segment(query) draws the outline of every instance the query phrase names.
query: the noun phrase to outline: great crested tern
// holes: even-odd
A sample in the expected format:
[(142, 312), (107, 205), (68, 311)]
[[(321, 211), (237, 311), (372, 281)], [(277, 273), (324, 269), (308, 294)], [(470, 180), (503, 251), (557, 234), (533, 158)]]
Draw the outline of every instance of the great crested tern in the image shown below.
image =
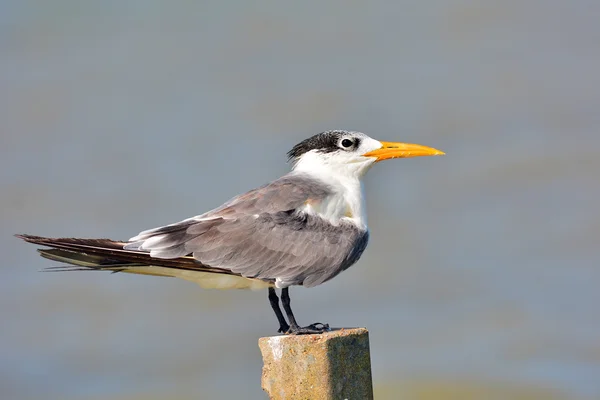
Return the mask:
[[(229, 289), (233, 288), (268, 289), (268, 297), (279, 323), (279, 332), (290, 334), (321, 333), (330, 329), (328, 324), (316, 323), (303, 327), (299, 326), (290, 307), (289, 287), (294, 285), (314, 287), (331, 279), (358, 261), (367, 245), (369, 236), (361, 179), (376, 162), (389, 159), (421, 156), (444, 155), (442, 151), (421, 145), (378, 141), (363, 133), (343, 130), (331, 130), (313, 136), (294, 146), (288, 153), (292, 168), (291, 172), (270, 183), (233, 198), (219, 207), (200, 215), (172, 224), (144, 231), (125, 242), (103, 239), (49, 238), (27, 235), (16, 235), (26, 241), (52, 248), (38, 250), (43, 257), (70, 265), (49, 269), (62, 270), (100, 270), (182, 278), (196, 283), (205, 288)], [(287, 322), (280, 308), (276, 288), (281, 289), (281, 299)]]

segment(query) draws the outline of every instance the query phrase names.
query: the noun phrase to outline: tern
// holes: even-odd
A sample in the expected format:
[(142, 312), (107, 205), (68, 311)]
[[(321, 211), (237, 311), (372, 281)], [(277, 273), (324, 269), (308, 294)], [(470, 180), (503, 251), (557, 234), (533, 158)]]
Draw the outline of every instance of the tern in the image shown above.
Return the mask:
[[(51, 248), (38, 250), (43, 257), (69, 265), (48, 268), (56, 270), (100, 270), (180, 278), (198, 283), (201, 287), (224, 289), (268, 289), (268, 298), (279, 323), (279, 332), (289, 334), (317, 334), (329, 330), (329, 324), (317, 323), (302, 327), (297, 322), (290, 305), (289, 286), (314, 287), (330, 280), (357, 262), (367, 246), (369, 236), (361, 178), (376, 163), (387, 159), (442, 155), (443, 151), (416, 144), (378, 141), (358, 131), (330, 130), (313, 136), (294, 146), (288, 153), (292, 172), (263, 186), (233, 198), (215, 209), (176, 223), (144, 231), (125, 242), (105, 239), (51, 238), (28, 235), (15, 235), (25, 241)], [(276, 289), (281, 289), (281, 300), (287, 321), (280, 308)]]

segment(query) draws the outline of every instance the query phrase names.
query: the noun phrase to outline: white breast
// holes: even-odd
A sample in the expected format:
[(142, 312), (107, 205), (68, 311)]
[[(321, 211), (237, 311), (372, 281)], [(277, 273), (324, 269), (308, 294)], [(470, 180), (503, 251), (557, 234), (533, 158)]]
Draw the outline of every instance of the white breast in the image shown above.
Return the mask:
[(358, 166), (350, 165), (342, 165), (323, 163), (319, 154), (308, 153), (294, 166), (294, 172), (310, 174), (313, 179), (321, 180), (334, 190), (331, 194), (319, 202), (307, 203), (302, 211), (320, 216), (334, 224), (338, 224), (340, 220), (345, 219), (349, 220), (361, 228), (366, 229), (367, 225), (366, 209), (364, 203), (363, 188), (360, 180), (361, 174), (355, 173)]

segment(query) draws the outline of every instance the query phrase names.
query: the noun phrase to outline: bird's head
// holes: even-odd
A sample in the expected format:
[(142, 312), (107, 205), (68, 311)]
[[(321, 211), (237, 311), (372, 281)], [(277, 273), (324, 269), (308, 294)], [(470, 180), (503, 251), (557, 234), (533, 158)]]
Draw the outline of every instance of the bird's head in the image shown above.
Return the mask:
[(438, 155), (443, 155), (444, 152), (430, 147), (414, 144), (378, 141), (360, 132), (340, 130), (330, 130), (313, 136), (297, 144), (288, 152), (288, 156), (293, 165), (294, 170), (312, 173), (319, 175), (340, 175), (344, 177), (360, 179), (374, 163), (388, 159)]

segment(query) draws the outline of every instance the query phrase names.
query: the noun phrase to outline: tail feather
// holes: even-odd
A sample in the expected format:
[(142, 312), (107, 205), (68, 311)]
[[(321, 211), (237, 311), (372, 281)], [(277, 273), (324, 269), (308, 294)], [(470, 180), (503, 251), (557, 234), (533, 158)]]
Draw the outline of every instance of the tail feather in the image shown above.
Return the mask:
[(174, 259), (166, 259), (151, 257), (149, 253), (145, 251), (127, 250), (123, 247), (128, 243), (106, 239), (50, 238), (28, 235), (14, 235), (17, 237), (34, 244), (50, 247), (50, 249), (37, 249), (41, 256), (47, 259), (63, 263), (68, 265), (50, 267), (45, 270), (50, 271), (70, 271), (97, 270), (169, 277), (175, 277), (195, 282), (206, 288), (243, 288), (258, 289), (273, 286), (273, 282), (244, 277), (226, 269), (207, 266), (190, 256), (181, 257)]

